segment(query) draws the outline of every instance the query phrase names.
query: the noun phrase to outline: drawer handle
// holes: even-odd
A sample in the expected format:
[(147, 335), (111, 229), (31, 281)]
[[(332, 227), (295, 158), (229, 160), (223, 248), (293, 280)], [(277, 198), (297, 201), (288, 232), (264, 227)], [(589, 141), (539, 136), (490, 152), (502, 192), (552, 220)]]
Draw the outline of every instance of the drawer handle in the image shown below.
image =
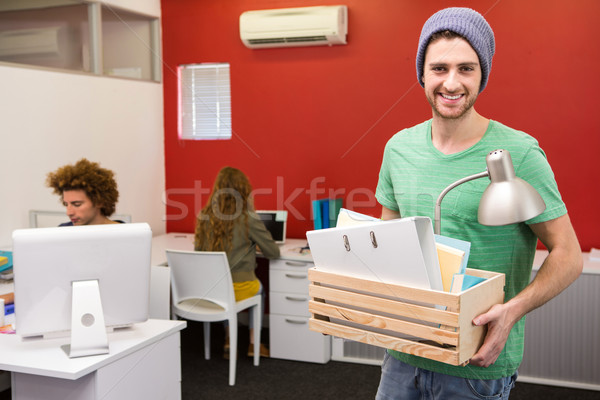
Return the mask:
[(305, 267), (309, 264), (302, 262), (286, 261), (285, 264), (289, 266), (298, 267)]
[(306, 324), (306, 321), (302, 320), (301, 321), (289, 319), (290, 318), (286, 318), (285, 321), (292, 324), (297, 324), (301, 325)]
[(286, 272), (285, 276), (289, 278), (298, 279), (306, 279), (307, 277), (307, 275), (306, 274), (302, 275), (294, 274), (287, 274)]
[(307, 301), (307, 298), (302, 297), (298, 297), (286, 296), (285, 298), (286, 300), (302, 302)]

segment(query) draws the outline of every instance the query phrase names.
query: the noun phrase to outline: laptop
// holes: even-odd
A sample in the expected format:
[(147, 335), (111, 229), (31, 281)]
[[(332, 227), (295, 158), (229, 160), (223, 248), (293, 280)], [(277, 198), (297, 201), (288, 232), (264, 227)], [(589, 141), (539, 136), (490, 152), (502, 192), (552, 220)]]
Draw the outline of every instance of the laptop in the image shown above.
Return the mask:
[(284, 210), (257, 210), (256, 212), (265, 225), (265, 226), (270, 233), (275, 242), (280, 245), (285, 243), (286, 235), (287, 219), (288, 213)]

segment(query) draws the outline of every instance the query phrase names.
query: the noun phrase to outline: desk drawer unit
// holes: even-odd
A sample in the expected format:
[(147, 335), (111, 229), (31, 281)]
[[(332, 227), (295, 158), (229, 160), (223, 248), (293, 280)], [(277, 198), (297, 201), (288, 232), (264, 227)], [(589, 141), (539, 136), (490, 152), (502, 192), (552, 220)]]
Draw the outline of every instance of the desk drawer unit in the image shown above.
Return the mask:
[(309, 330), (308, 322), (310, 315), (308, 311), (308, 303), (309, 299), (308, 292), (308, 269), (314, 267), (313, 263), (293, 261), (279, 259), (270, 261), (269, 278), (269, 301), (270, 314), (269, 318), (270, 342), (270, 356), (276, 358), (319, 363), (325, 363), (329, 361), (331, 354), (331, 337)]
[(308, 294), (296, 294), (270, 291), (271, 300), (270, 301), (270, 310), (271, 314), (284, 315), (289, 315), (310, 317), (310, 313), (308, 310), (308, 306), (310, 298)]

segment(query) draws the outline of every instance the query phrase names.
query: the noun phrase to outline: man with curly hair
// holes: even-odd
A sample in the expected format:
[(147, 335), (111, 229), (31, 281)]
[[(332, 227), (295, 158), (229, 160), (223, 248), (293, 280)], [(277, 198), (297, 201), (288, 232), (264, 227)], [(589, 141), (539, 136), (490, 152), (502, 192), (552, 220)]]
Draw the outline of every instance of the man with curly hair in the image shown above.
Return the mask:
[(83, 158), (73, 165), (66, 165), (48, 174), (46, 182), (47, 186), (53, 188), (54, 192), (61, 196), (62, 203), (66, 208), (66, 213), (71, 221), (60, 225), (61, 226), (106, 224), (111, 223), (122, 223), (122, 221), (108, 219), (114, 213), (119, 194), (113, 171), (100, 167), (99, 163), (91, 162)]

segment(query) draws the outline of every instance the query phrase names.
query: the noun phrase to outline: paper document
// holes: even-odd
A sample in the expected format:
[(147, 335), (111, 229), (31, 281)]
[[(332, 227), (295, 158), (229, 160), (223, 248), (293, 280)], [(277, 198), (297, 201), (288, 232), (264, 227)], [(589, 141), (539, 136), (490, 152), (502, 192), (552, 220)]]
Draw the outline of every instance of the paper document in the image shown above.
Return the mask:
[(458, 293), (468, 289), (471, 287), (476, 285), (485, 280), (485, 278), (478, 277), (462, 273), (460, 274), (455, 274), (452, 279), (451, 290), (452, 293)]
[(443, 290), (442, 282), (431, 221), (428, 217), (411, 217), (385, 221), (376, 220), (349, 226), (330, 229), (309, 231), (307, 235), (314, 263), (317, 269), (327, 272), (345, 275), (375, 281), (426, 289)]
[[(435, 237), (436, 245), (438, 248), (438, 254), (444, 288), (445, 291), (450, 291), (452, 278), (455, 273), (465, 273), (470, 253), (471, 242), (436, 234)], [(459, 267), (453, 264), (453, 256), (450, 254), (455, 254), (459, 255), (462, 253)], [(442, 257), (444, 257), (444, 261), (442, 263)], [(451, 249), (457, 249), (454, 251)]]
[(454, 275), (461, 272), (461, 267), (465, 252), (450, 246), (440, 243), (436, 243), (437, 252), (438, 256), (442, 280), (444, 291), (450, 291), (452, 284), (452, 279)]
[(337, 227), (344, 227), (363, 224), (367, 222), (374, 222), (381, 221), (380, 219), (363, 214), (352, 211), (344, 208), (341, 208), (337, 217)]

